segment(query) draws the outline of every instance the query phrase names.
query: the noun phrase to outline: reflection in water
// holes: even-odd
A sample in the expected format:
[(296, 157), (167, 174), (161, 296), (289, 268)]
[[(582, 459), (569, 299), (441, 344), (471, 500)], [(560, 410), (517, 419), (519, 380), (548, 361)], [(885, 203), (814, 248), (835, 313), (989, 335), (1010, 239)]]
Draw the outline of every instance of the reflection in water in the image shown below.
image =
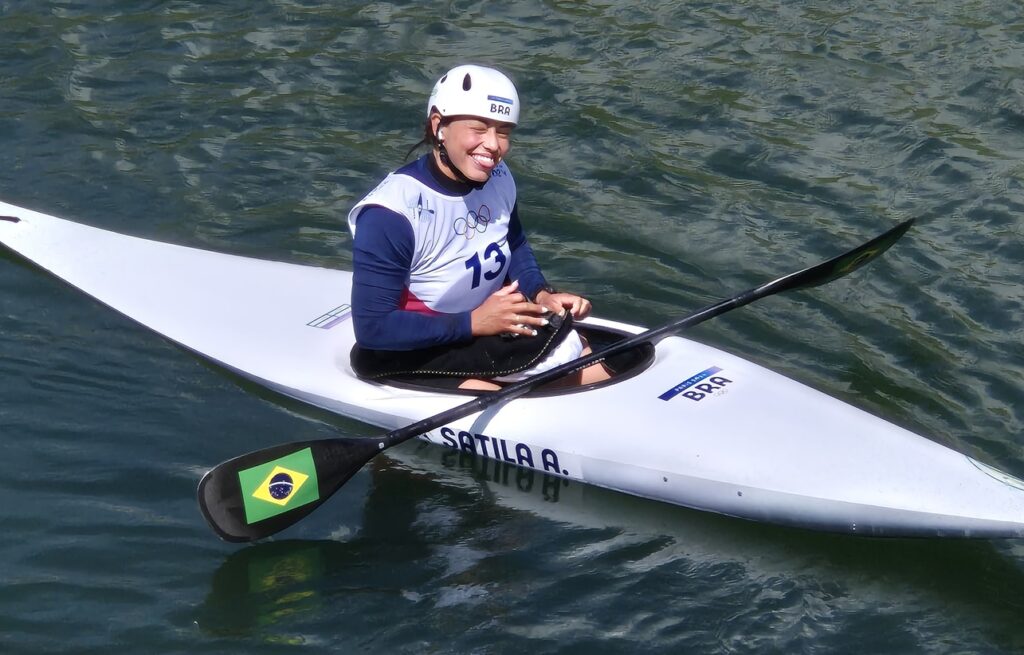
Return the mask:
[(323, 596), (319, 588), (325, 576), (324, 561), (331, 556), (325, 551), (332, 546), (343, 547), (335, 542), (280, 541), (241, 549), (228, 557), (213, 576), (210, 591), (196, 621), (204, 631), (215, 636), (240, 636), (260, 634), (273, 641), (296, 641), (296, 637), (286, 637), (274, 631), (292, 616), (322, 612)]
[[(993, 543), (983, 541), (880, 539), (825, 534), (752, 523), (636, 498), (436, 446), (416, 443), (389, 451), (389, 457), (375, 459), (362, 520), (337, 531), (352, 536), (346, 540), (290, 540), (252, 545), (230, 555), (214, 575), (197, 623), (212, 636), (253, 636), (273, 642), (305, 641), (302, 628), (333, 621), (339, 642), (364, 640), (366, 623), (393, 613), (397, 601), (408, 611), (410, 622), (427, 621), (439, 630), (455, 612), (471, 624), (487, 621), (482, 616), (507, 616), (508, 626), (490, 626), (495, 631), (539, 630), (546, 613), (536, 614), (536, 604), (571, 604), (599, 617), (626, 602), (619, 585), (630, 579), (630, 589), (641, 583), (652, 599), (666, 593), (685, 605), (685, 589), (722, 579), (751, 593), (749, 613), (762, 604), (781, 616), (794, 612), (805, 620), (809, 599), (831, 611), (872, 616), (886, 607), (939, 611), (1007, 645), (1024, 645), (1024, 630), (1018, 622), (1024, 603), (1008, 604), (1024, 586), (1024, 572)], [(399, 645), (416, 633), (408, 624), (387, 623), (374, 639)], [(362, 627), (346, 626), (346, 617), (357, 617)], [(708, 588), (692, 600), (705, 604)], [(360, 498), (346, 497), (344, 503), (360, 503)]]

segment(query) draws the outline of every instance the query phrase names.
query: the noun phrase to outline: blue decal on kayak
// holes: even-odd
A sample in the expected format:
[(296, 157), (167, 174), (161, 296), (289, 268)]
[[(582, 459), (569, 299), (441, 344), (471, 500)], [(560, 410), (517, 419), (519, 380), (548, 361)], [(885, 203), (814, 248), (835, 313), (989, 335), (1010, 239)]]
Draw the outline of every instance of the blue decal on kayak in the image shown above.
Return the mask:
[(323, 329), (329, 329), (347, 319), (351, 314), (351, 306), (347, 304), (343, 304), (307, 323), (308, 326)]
[(659, 399), (667, 401), (682, 393), (691, 387), (699, 383), (722, 370), (720, 367), (714, 366), (694, 375), (673, 387), (659, 396)]
[(21, 219), (17, 217), (13, 216), (0, 216), (0, 220), (8, 221), (14, 223), (18, 223)]

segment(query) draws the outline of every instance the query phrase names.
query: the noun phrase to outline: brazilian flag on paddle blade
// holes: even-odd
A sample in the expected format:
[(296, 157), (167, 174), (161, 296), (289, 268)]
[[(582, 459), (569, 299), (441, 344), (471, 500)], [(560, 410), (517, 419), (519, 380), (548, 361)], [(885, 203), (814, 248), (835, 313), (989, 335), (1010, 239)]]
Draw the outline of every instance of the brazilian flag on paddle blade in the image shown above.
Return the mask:
[(307, 448), (277, 459), (239, 472), (238, 476), (243, 500), (247, 525), (281, 514), (319, 499), (318, 481), (311, 449)]

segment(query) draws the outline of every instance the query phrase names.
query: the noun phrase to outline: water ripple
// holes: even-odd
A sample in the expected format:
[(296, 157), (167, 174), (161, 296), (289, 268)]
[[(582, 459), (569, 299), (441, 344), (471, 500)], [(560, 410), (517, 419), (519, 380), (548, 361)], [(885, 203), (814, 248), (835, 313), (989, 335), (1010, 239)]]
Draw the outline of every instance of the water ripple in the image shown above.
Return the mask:
[[(1015, 5), (984, 0), (965, 3), (848, 2), (830, 4), (667, 2), (414, 3), (230, 2), (2, 2), (0, 135), (6, 156), (0, 175), (5, 200), (130, 233), (247, 255), (342, 267), (351, 262), (344, 214), (417, 140), (431, 83), (460, 59), (499, 64), (516, 77), (525, 103), (509, 162), (520, 186), (520, 212), (551, 281), (591, 295), (601, 315), (651, 325), (836, 254), (912, 215), (918, 225), (882, 262), (826, 288), (766, 301), (703, 326), (691, 333), (1024, 476), (1021, 257), (1024, 26)], [(0, 426), (7, 448), (4, 563), (1, 649), (22, 652), (116, 649), (123, 651), (384, 650), (580, 652), (949, 651), (1010, 652), (1024, 648), (1020, 624), (1021, 554), (1014, 545), (867, 542), (751, 526), (577, 488), (561, 488), (560, 503), (513, 498), (488, 474), (419, 462), (385, 465), (358, 479), (352, 494), (297, 529), (294, 536), (321, 539), (230, 550), (211, 540), (191, 501), (198, 474), (211, 464), (259, 445), (337, 428), (260, 397), (3, 254), (0, 258), (0, 333), (2, 337)]]

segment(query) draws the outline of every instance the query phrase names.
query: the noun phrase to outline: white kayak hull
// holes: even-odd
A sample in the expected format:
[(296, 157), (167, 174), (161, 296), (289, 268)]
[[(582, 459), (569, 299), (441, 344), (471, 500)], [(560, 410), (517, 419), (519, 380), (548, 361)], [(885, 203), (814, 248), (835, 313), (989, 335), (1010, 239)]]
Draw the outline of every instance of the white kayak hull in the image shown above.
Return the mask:
[[(857, 534), (903, 536), (1024, 537), (1024, 482), (734, 355), (678, 336), (658, 342), (652, 363), (638, 375), (587, 391), (521, 398), (424, 435), (433, 443), (639, 496), (748, 519)], [(352, 275), (348, 272), (233, 256), (121, 235), (0, 202), (0, 242), (37, 265), (157, 333), (253, 381), (292, 398), (387, 429), (400, 427), (463, 403), (463, 395), (414, 390), (358, 380), (349, 368), (348, 355), (354, 341), (348, 307)], [(643, 328), (593, 318), (588, 323), (634, 334)]]

